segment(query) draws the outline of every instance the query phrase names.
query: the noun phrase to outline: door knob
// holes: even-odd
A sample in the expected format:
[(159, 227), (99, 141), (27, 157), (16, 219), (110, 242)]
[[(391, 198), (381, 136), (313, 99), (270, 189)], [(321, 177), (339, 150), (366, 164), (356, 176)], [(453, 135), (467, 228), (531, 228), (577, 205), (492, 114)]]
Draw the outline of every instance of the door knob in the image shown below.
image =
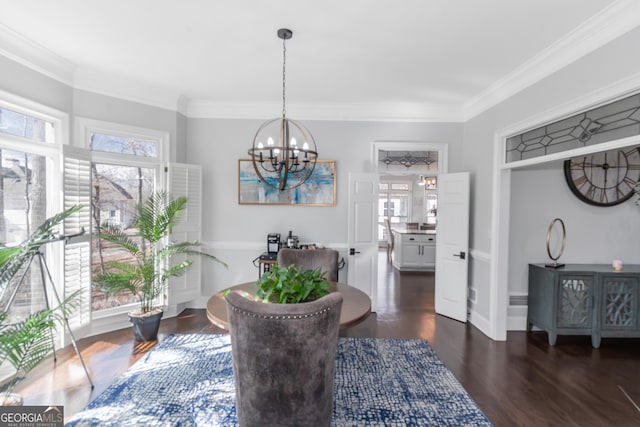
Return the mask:
[(452, 256), (458, 257), (463, 260), (466, 258), (466, 253), (463, 251), (462, 250), (459, 254), (455, 254)]
[(355, 248), (350, 248), (349, 253), (349, 255), (355, 255), (356, 253), (360, 253), (360, 251), (356, 251)]

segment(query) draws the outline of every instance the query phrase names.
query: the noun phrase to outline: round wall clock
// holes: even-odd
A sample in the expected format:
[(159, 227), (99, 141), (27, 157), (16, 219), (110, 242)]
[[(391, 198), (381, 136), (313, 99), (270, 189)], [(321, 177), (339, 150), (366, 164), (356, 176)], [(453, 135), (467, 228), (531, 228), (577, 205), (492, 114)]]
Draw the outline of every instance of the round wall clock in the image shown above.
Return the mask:
[(591, 154), (570, 159), (564, 162), (564, 174), (570, 189), (579, 199), (589, 204), (597, 206), (613, 206), (621, 203), (631, 198), (634, 193), (634, 188), (640, 179), (640, 147), (633, 147)]

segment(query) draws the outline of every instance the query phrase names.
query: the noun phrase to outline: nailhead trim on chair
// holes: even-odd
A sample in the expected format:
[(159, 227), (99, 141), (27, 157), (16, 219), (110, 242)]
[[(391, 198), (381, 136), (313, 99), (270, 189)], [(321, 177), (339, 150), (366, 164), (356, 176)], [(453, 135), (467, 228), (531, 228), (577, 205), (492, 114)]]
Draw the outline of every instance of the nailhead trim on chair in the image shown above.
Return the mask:
[(236, 312), (250, 317), (262, 319), (283, 320), (294, 319), (300, 319), (312, 317), (326, 313), (328, 311), (332, 310), (333, 307), (328, 307), (319, 311), (312, 313), (301, 315), (286, 315), (282, 316), (278, 315), (260, 315), (240, 309), (232, 305), (232, 310)]

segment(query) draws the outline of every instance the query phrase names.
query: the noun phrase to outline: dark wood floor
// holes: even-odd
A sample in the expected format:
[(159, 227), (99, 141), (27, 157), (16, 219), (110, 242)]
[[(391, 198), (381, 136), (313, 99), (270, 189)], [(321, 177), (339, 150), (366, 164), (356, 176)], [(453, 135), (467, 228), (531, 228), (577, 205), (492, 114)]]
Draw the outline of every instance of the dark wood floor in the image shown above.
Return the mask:
[[(509, 332), (507, 342), (496, 342), (489, 339), (474, 327), (435, 314), (433, 308), (434, 273), (399, 273), (390, 268), (385, 269), (385, 258), (381, 257), (379, 288), (379, 310), (360, 324), (346, 331), (344, 336), (359, 337), (421, 338), (428, 341), (491, 421), (498, 426), (640, 426), (640, 410), (632, 401), (640, 405), (640, 339), (603, 339), (600, 349), (592, 349), (589, 337), (559, 337), (556, 347), (549, 346), (545, 332)], [(92, 392), (71, 347), (59, 352), (56, 365), (51, 361), (44, 362), (15, 390), (25, 395), (25, 404), (64, 405), (66, 418), (80, 410), (153, 346), (133, 343), (129, 328), (78, 341), (96, 387)], [(225, 333), (207, 322), (205, 310), (186, 310), (178, 318), (162, 320), (160, 341), (169, 333)]]

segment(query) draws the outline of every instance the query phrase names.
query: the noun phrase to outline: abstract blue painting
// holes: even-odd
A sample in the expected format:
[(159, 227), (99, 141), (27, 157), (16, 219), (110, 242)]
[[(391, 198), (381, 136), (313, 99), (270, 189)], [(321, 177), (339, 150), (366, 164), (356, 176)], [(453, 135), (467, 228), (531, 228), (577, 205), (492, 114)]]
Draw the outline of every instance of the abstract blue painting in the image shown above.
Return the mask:
[(238, 163), (238, 204), (281, 205), (320, 206), (336, 206), (336, 160), (318, 160), (311, 176), (305, 183), (298, 187), (290, 190), (282, 191), (267, 185), (261, 181), (255, 171), (251, 160), (240, 159)]

